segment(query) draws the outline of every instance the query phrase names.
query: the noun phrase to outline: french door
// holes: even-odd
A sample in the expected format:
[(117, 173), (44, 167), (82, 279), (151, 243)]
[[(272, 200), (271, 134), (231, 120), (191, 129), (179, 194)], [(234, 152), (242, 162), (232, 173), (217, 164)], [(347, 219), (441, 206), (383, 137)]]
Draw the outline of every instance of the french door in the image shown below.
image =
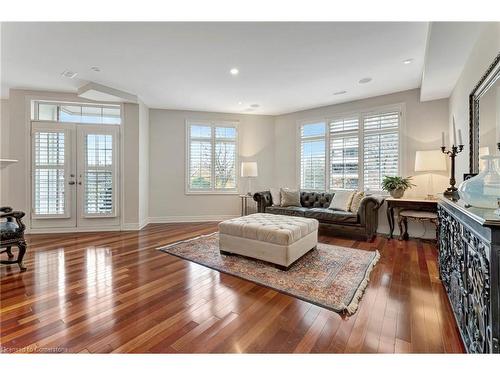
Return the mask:
[(86, 124), (43, 122), (32, 122), (32, 199), (31, 228), (36, 229), (71, 229), (98, 230), (107, 227), (119, 227), (119, 185), (117, 175), (119, 163), (118, 141), (119, 127), (115, 125), (96, 125)]

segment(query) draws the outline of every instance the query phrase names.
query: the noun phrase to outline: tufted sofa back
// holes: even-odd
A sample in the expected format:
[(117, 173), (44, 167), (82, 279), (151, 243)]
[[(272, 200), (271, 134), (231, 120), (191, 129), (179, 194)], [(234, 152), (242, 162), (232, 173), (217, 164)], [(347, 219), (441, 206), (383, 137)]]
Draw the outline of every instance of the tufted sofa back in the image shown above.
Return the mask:
[(333, 193), (317, 192), (301, 192), (300, 195), (301, 203), (302, 207), (311, 208), (328, 208), (330, 204), (331, 200), (333, 196)]

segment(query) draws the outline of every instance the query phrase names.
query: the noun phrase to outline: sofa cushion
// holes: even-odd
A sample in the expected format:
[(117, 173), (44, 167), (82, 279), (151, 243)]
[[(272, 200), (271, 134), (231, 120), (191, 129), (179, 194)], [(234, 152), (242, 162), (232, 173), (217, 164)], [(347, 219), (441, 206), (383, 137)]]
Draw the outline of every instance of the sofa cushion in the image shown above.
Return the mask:
[(313, 218), (323, 222), (326, 221), (334, 223), (358, 224), (358, 215), (355, 213), (343, 211), (339, 211), (326, 208), (313, 208), (305, 211), (305, 217), (309, 218)]
[(317, 208), (328, 208), (330, 204), (331, 200), (333, 194), (324, 192), (323, 193), (319, 192), (301, 192), (301, 203), (302, 207), (312, 208), (316, 207)]
[(266, 207), (266, 208), (265, 212), (268, 213), (281, 215), (296, 216), (304, 217), (305, 212), (309, 209), (302, 207), (290, 206), (286, 207), (276, 206), (269, 206), (271, 207)]
[(329, 208), (334, 209), (332, 210), (349, 211), (351, 204), (352, 200), (355, 193), (355, 191), (353, 190), (340, 190), (335, 192), (330, 203)]
[(300, 193), (298, 190), (282, 189), (284, 188), (280, 189), (281, 202), (281, 206), (283, 207), (294, 206), (299, 206), (301, 205), (300, 200)]

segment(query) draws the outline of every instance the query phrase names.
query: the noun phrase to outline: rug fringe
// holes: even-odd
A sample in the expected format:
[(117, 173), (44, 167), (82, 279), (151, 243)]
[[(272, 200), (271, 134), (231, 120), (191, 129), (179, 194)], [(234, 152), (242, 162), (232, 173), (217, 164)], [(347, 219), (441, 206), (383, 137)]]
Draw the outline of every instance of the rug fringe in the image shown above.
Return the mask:
[(345, 307), (345, 311), (350, 315), (354, 314), (358, 310), (359, 302), (365, 290), (368, 285), (370, 277), (369, 276), (371, 272), (380, 259), (380, 254), (378, 250), (376, 250), (376, 255), (366, 270), (364, 279), (360, 284), (349, 305)]

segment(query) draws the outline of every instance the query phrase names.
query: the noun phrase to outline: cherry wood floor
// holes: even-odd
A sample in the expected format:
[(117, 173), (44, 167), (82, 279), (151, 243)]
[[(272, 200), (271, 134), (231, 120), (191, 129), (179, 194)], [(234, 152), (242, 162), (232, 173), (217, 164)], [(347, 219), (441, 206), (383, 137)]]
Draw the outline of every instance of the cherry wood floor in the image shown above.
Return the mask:
[(16, 265), (0, 267), (0, 352), (150, 352), (155, 353), (246, 352), (325, 352), (329, 353), (464, 352), (448, 302), (438, 275), (435, 244), (416, 240), (405, 242), (378, 237), (371, 243), (361, 242), (321, 235), (320, 242), (368, 250), (380, 249), (381, 259), (375, 268), (357, 313), (349, 317), (343, 317), (331, 311), (238, 278), (227, 275), (158, 251), (157, 247), (180, 240), (217, 231), (217, 223), (194, 224), (153, 224), (138, 232), (114, 232), (26, 236), (29, 245), (25, 263), (29, 271), (20, 274)]

